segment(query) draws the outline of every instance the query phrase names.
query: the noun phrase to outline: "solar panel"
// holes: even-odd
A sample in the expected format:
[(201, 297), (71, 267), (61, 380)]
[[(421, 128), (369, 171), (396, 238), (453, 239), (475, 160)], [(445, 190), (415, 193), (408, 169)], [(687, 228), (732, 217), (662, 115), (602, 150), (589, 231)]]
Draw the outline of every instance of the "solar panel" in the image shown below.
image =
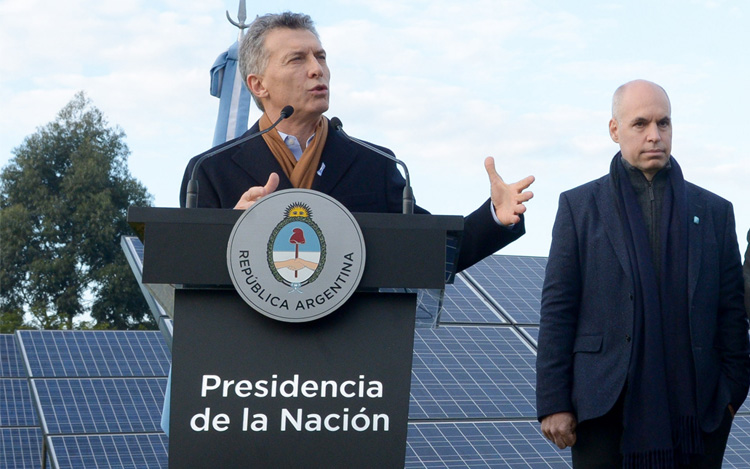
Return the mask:
[[(538, 422), (481, 422), (409, 423), (405, 468), (461, 467), (489, 467), (548, 468), (571, 467), (570, 450), (560, 451), (542, 436)], [(750, 460), (750, 417), (738, 416), (735, 420), (729, 439), (722, 468), (746, 469)]]
[(523, 327), (519, 327), (519, 329), (532, 343), (535, 348), (538, 346), (538, 342), (539, 326), (525, 326)]
[(13, 378), (26, 376), (22, 366), (16, 346), (15, 337), (11, 334), (0, 334), (0, 378), (6, 377)]
[(747, 468), (750, 460), (750, 417), (737, 415), (735, 417), (725, 453), (722, 468)]
[(539, 313), (540, 307), (541, 291), (547, 259), (542, 257), (518, 256), (506, 256), (492, 255), (463, 272), (493, 299), (509, 317), (512, 322), (518, 324), (539, 324), (540, 317)]
[(470, 422), (466, 423), (428, 423), (410, 424), (408, 430), (406, 462), (404, 467), (411, 468), (459, 467), (550, 468), (570, 467), (570, 451), (560, 451), (543, 437), (536, 422)]
[(37, 426), (38, 422), (32, 401), (27, 380), (24, 378), (15, 378), (13, 379), (0, 379), (0, 427), (14, 427)]
[(160, 432), (161, 409), (164, 399), (164, 391), (166, 387), (166, 378), (100, 378), (96, 379), (36, 379), (32, 383), (39, 400), (44, 418), (47, 435), (86, 433), (129, 433)]
[(174, 311), (174, 287), (171, 285), (142, 284), (143, 261), (144, 253), (144, 246), (138, 238), (134, 237), (122, 237), (121, 242), (122, 249), (134, 275), (139, 284), (150, 311), (160, 330), (170, 350), (172, 346), (172, 320), (170, 317)]
[[(101, 467), (102, 462), (108, 458), (112, 464), (104, 467), (166, 467), (166, 439), (160, 429), (160, 419), (170, 358), (168, 350), (160, 333), (155, 331), (17, 331), (17, 336), (25, 366), (31, 376), (31, 391), (41, 413), (42, 428), (48, 443), (48, 454), (53, 467)], [(52, 446), (52, 438), (60, 438), (58, 446)], [(106, 446), (113, 441), (116, 447)]]
[(134, 261), (136, 262), (138, 271), (142, 273), (143, 269), (144, 250), (144, 246), (140, 240), (136, 237), (125, 237), (123, 239), (127, 246), (130, 251), (134, 254), (133, 257)]
[(168, 438), (163, 433), (157, 434), (99, 435), (82, 435), (54, 436), (49, 438), (50, 454), (54, 466), (61, 468), (120, 468), (125, 469), (134, 468), (166, 468), (168, 460)]
[(482, 298), (478, 292), (466, 281), (462, 274), (459, 273), (456, 277), (454, 284), (446, 285), (443, 307), (441, 314), (441, 323), (503, 324), (507, 322), (496, 310), (492, 308), (488, 302)]
[(524, 342), (511, 327), (442, 326), (436, 329), (418, 329), (415, 336), (409, 419), (442, 418), (502, 418), (535, 417), (535, 387), (535, 356), (529, 345)]
[(29, 428), (0, 428), (0, 467), (4, 468), (27, 469), (37, 469), (41, 467), (42, 439), (42, 433), (39, 427), (33, 427)]
[(159, 332), (129, 331), (18, 331), (19, 342), (23, 344), (24, 356), (29, 368), (29, 376), (34, 378), (43, 377), (106, 377), (129, 376), (137, 377), (156, 376), (167, 376), (170, 359), (170, 354)]

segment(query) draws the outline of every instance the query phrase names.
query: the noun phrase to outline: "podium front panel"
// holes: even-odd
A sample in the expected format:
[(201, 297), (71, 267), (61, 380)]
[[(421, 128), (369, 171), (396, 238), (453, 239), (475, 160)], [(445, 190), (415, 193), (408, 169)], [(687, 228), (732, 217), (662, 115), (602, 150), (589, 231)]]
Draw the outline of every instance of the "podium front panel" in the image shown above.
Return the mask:
[(345, 306), (322, 319), (305, 323), (286, 323), (272, 320), (251, 309), (235, 292), (226, 290), (177, 290), (175, 296), (176, 319), (174, 328), (169, 467), (404, 467), (416, 299), (415, 294), (355, 293)]

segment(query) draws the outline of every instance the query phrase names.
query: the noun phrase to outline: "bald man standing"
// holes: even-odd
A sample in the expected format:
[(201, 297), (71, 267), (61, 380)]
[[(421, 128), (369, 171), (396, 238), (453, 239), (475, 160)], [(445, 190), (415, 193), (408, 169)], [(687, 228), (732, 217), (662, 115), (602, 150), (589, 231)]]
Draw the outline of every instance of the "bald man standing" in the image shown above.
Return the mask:
[(672, 129), (670, 100), (662, 87), (643, 79), (624, 84), (614, 93), (609, 133), (621, 149), (612, 159), (608, 175), (561, 194), (542, 294), (537, 366), (537, 411), (544, 435), (562, 449), (571, 447), (574, 467), (681, 467), (720, 468), (734, 414), (745, 400), (750, 382), (750, 346), (748, 342), (748, 322), (742, 299), (743, 277), (731, 203), (684, 180), (679, 164), (671, 155)]

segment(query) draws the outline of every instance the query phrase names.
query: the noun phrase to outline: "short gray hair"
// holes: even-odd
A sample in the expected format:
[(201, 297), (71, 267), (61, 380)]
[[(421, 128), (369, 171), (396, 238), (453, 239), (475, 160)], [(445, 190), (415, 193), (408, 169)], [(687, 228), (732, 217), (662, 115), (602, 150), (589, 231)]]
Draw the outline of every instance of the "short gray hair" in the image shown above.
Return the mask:
[[(268, 14), (257, 17), (251, 24), (241, 44), (239, 54), (239, 65), (241, 74), (247, 87), (247, 79), (250, 74), (262, 75), (267, 67), (269, 59), (269, 54), (264, 44), (267, 34), (274, 29), (281, 28), (308, 30), (319, 39), (314, 23), (309, 15), (287, 11), (279, 14)], [(260, 110), (264, 110), (261, 101), (251, 92), (253, 99)]]

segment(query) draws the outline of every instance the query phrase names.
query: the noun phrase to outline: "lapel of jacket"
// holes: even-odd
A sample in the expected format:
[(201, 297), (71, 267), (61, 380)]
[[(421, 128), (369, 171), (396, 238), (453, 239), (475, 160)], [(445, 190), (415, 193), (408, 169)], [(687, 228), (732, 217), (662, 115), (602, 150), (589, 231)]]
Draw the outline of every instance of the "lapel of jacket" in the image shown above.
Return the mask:
[[(278, 162), (261, 136), (259, 136), (245, 143), (235, 150), (231, 157), (234, 162), (255, 181), (255, 185), (265, 186), (271, 172), (276, 172), (279, 177), (279, 185), (277, 190), (280, 190), (292, 188), (291, 183)], [(253, 133), (259, 131), (259, 125), (257, 121), (246, 133)]]
[(359, 146), (347, 140), (338, 133), (333, 127), (329, 126), (329, 130), (327, 139), (321, 159), (321, 165), (323, 170), (317, 174), (313, 181), (312, 189), (328, 194), (330, 194), (356, 159), (358, 153), (361, 149)]
[(703, 202), (701, 194), (692, 187), (688, 186), (687, 190), (688, 222), (688, 295), (688, 305), (692, 304), (693, 297), (697, 287), (700, 272), (703, 244), (705, 230), (709, 229), (709, 221), (705, 216), (705, 203)]
[(601, 218), (604, 229), (611, 243), (617, 258), (628, 278), (630, 278), (631, 268), (621, 221), (619, 217), (619, 209), (614, 199), (613, 188), (610, 177), (606, 177), (598, 180), (593, 194), (595, 202)]

